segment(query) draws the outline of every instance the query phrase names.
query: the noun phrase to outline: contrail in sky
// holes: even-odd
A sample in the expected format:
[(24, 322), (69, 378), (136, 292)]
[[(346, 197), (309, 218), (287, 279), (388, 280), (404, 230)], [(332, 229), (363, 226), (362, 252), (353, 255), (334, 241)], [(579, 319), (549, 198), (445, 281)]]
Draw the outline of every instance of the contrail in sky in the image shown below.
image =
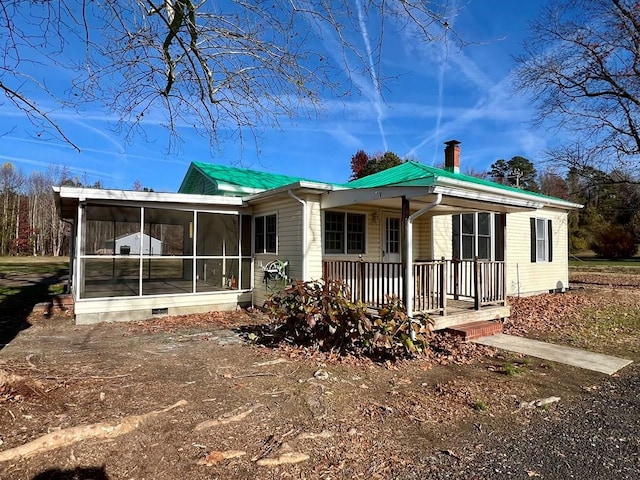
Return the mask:
[(358, 16), (361, 33), (367, 53), (370, 73), (374, 88), (374, 91), (372, 100), (376, 113), (378, 127), (381, 135), (385, 152), (389, 151), (383, 124), (382, 99), (380, 93), (379, 81), (374, 66), (373, 57), (368, 32), (364, 18), (361, 0), (357, 1)]
[[(438, 92), (434, 138), (437, 139), (441, 137), (441, 122), (443, 114), (444, 81), (445, 63), (446, 55), (443, 55), (440, 59), (438, 71)], [(436, 162), (436, 159), (440, 158), (439, 150), (440, 144), (436, 141), (434, 145), (434, 154), (432, 163)]]

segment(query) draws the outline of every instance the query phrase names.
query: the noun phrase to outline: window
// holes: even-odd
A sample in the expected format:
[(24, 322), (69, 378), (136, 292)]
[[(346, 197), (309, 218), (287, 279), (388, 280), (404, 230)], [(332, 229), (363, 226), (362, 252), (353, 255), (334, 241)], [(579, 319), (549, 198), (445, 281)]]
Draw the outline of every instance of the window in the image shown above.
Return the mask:
[(531, 232), (531, 262), (552, 262), (552, 221), (547, 219), (537, 218), (530, 218)]
[(453, 255), (457, 258), (467, 260), (471, 260), (475, 258), (484, 259), (488, 260), (492, 258), (493, 245), (492, 238), (492, 227), (493, 217), (491, 213), (472, 213), (457, 215), (453, 215)]
[(360, 254), (365, 253), (365, 215), (350, 213), (325, 211), (325, 253), (330, 254)]
[(400, 254), (400, 218), (394, 217), (386, 217), (386, 252), (390, 254)]
[(271, 215), (255, 217), (255, 253), (276, 253), (277, 243), (277, 217), (275, 213)]

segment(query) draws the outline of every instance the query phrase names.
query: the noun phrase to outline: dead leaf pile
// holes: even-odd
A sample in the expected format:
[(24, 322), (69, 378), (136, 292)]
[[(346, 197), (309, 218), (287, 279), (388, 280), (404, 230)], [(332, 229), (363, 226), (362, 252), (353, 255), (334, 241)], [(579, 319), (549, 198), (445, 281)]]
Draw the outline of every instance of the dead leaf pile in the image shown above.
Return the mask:
[(533, 331), (547, 333), (561, 330), (567, 323), (576, 317), (587, 308), (595, 307), (599, 304), (592, 296), (570, 293), (563, 294), (544, 294), (527, 297), (510, 297), (507, 302), (511, 307), (511, 316), (505, 321), (504, 328), (505, 333), (517, 335), (525, 335)]
[(0, 403), (10, 402), (15, 403), (21, 402), (32, 397), (40, 397), (44, 395), (44, 391), (43, 384), (36, 380), (11, 373), (5, 370), (0, 370)]
[(429, 345), (430, 349), (428, 356), (429, 360), (441, 365), (456, 364), (469, 364), (481, 357), (494, 357), (496, 350), (490, 347), (463, 341), (461, 337), (442, 332), (443, 333), (436, 333), (431, 340)]
[(131, 333), (137, 333), (141, 332), (150, 333), (168, 333), (187, 328), (202, 327), (208, 328), (212, 327), (223, 328), (230, 328), (244, 326), (261, 325), (269, 322), (268, 317), (262, 312), (255, 310), (250, 310), (241, 309), (233, 311), (213, 311), (200, 314), (193, 314), (163, 317), (136, 322), (131, 323), (127, 330)]

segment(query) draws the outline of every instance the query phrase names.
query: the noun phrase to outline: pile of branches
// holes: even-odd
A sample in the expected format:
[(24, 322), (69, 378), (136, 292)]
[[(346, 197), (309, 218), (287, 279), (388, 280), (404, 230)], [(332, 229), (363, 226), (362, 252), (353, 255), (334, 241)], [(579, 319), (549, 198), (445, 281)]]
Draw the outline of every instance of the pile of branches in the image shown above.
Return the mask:
[(297, 282), (287, 287), (282, 291), (271, 296), (265, 303), (265, 307), (273, 321), (273, 328), (271, 334), (297, 346), (312, 346), (321, 351), (328, 351), (359, 356), (366, 356), (378, 359), (402, 358), (424, 355), (428, 350), (432, 333), (431, 329), (432, 323), (428, 317), (410, 319), (401, 301), (396, 297), (388, 297), (385, 306), (373, 310), (359, 301), (352, 301), (348, 285), (341, 281), (329, 280), (321, 281)]

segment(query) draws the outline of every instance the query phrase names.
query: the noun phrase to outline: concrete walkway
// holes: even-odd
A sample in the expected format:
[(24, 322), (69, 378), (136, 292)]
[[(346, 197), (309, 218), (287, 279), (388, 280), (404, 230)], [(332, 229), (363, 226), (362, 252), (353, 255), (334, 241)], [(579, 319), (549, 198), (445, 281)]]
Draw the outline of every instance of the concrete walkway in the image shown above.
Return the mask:
[(583, 350), (505, 334), (497, 334), (471, 340), (472, 342), (528, 355), (539, 358), (611, 375), (633, 362), (631, 360), (590, 352)]

